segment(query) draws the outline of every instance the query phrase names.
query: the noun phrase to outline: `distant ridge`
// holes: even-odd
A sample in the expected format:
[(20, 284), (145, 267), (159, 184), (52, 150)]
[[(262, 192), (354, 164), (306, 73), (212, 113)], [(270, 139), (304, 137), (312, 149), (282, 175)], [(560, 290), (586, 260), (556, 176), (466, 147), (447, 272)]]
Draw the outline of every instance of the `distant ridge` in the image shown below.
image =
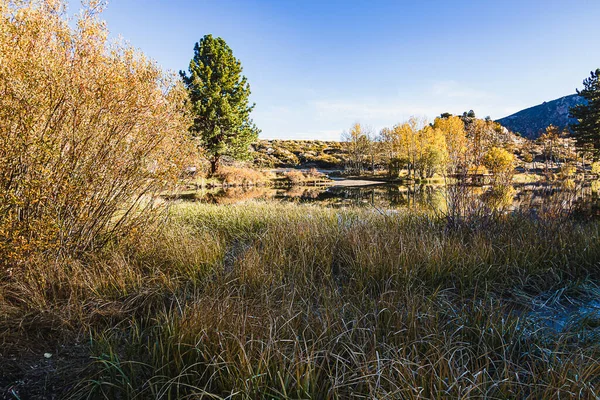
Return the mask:
[(521, 135), (530, 139), (537, 139), (540, 135), (549, 125), (554, 125), (562, 129), (575, 121), (569, 118), (569, 108), (585, 102), (585, 99), (576, 94), (573, 94), (535, 106), (525, 109), (506, 117), (499, 119), (496, 121), (506, 128), (515, 133), (520, 133)]

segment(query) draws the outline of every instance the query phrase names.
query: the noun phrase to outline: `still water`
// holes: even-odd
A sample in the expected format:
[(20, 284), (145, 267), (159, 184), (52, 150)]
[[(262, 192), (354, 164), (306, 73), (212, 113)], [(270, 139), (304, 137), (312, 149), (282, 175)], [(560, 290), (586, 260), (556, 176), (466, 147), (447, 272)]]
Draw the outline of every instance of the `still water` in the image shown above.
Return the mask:
[(451, 207), (459, 203), (492, 211), (506, 212), (532, 210), (539, 212), (555, 214), (575, 214), (585, 216), (600, 216), (600, 201), (597, 185), (582, 183), (566, 186), (559, 183), (553, 184), (540, 183), (516, 184), (508, 186), (409, 185), (384, 184), (354, 187), (348, 186), (309, 187), (305, 186), (296, 186), (288, 188), (255, 187), (247, 188), (240, 187), (190, 192), (180, 195), (181, 200), (220, 204), (234, 204), (253, 200), (262, 201), (274, 201), (312, 203), (330, 207), (372, 207), (388, 210), (409, 208), (445, 212)]

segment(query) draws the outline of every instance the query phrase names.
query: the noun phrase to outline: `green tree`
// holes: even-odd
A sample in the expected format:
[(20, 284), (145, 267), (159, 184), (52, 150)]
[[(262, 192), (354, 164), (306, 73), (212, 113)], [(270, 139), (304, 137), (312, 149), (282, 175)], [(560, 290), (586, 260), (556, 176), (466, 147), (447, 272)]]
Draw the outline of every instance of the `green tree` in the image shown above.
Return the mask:
[(229, 156), (235, 159), (246, 159), (249, 155), (249, 145), (256, 140), (260, 131), (249, 117), (254, 105), (249, 105), (250, 87), (245, 76), (242, 75), (242, 67), (240, 61), (235, 58), (231, 49), (222, 38), (215, 38), (211, 35), (206, 35), (194, 46), (194, 56), (189, 65), (189, 75), (181, 70), (180, 74), (188, 91), (195, 123), (190, 129), (193, 136), (198, 139), (209, 158), (211, 175), (217, 171), (222, 156)]
[(581, 104), (570, 108), (570, 116), (578, 121), (570, 126), (580, 145), (587, 144), (592, 144), (598, 149), (600, 142), (600, 68), (592, 72), (589, 78), (583, 80), (584, 89), (576, 92), (587, 101), (586, 104)]

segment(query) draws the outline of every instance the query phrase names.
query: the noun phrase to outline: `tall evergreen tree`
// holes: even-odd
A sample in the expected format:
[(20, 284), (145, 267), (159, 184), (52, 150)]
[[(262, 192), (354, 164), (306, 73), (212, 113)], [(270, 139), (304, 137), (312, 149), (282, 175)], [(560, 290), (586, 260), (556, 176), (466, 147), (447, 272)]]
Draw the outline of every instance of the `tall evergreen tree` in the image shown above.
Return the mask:
[(249, 145), (256, 140), (260, 131), (249, 117), (254, 105), (249, 105), (250, 87), (245, 76), (242, 75), (242, 67), (240, 61), (235, 58), (231, 49), (221, 37), (214, 38), (210, 34), (205, 36), (194, 46), (194, 56), (189, 65), (188, 74), (181, 70), (180, 74), (188, 91), (194, 115), (194, 123), (191, 129), (192, 135), (199, 139), (200, 143), (209, 156), (211, 176), (217, 171), (221, 157), (226, 155), (238, 159), (246, 159), (249, 154)]
[(590, 73), (590, 77), (583, 81), (584, 89), (576, 92), (581, 96), (587, 100), (586, 104), (581, 104), (570, 108), (570, 117), (574, 118), (578, 121), (570, 126), (580, 145), (588, 144), (592, 144), (596, 149), (600, 149), (600, 68)]

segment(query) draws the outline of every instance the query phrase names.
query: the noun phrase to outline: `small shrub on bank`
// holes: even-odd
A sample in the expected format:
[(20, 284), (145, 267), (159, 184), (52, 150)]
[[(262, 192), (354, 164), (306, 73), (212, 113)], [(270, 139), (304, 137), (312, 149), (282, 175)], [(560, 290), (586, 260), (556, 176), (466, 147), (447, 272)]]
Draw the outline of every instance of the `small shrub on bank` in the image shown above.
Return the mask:
[(254, 169), (241, 167), (225, 166), (221, 166), (215, 175), (216, 178), (223, 183), (229, 185), (254, 185), (269, 183), (269, 176), (262, 172)]
[(301, 172), (303, 171), (295, 170), (291, 170), (284, 173), (285, 176), (289, 181), (292, 184), (299, 184), (305, 181), (305, 175)]
[(319, 172), (316, 168), (312, 168), (305, 172), (306, 177), (310, 179), (319, 179), (323, 177), (323, 174)]
[(301, 184), (303, 183), (319, 181), (325, 179), (325, 175), (321, 173), (315, 168), (312, 168), (306, 171), (296, 170), (290, 170), (284, 173), (284, 177), (293, 185)]

